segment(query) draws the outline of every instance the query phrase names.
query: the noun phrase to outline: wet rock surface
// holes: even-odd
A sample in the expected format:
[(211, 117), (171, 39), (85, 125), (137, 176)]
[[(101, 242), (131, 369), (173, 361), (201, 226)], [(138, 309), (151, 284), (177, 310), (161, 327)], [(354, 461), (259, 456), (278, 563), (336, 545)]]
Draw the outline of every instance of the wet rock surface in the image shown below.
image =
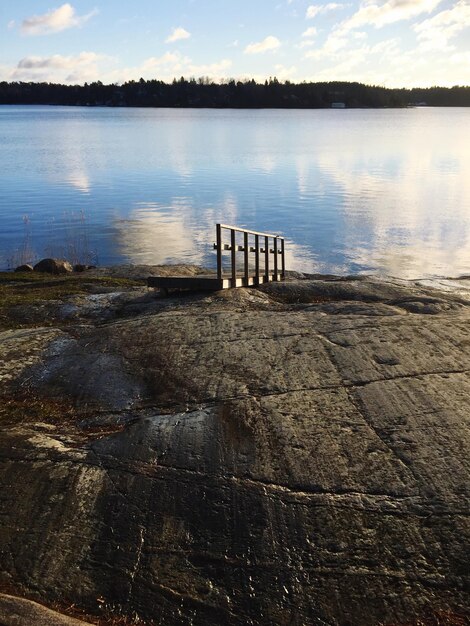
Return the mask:
[[(469, 473), (470, 299), (462, 279), (457, 291), (404, 281), (306, 277), (253, 290), (234, 290), (212, 294), (173, 294), (164, 299), (137, 287), (102, 294), (101, 304), (90, 312), (88, 295), (73, 295), (77, 314), (66, 319), (59, 312), (65, 301), (49, 302), (55, 327), (6, 330), (0, 338), (0, 391), (12, 406), (23, 393), (35, 401), (33, 413), (24, 402), (16, 412), (0, 411), (0, 492), (2, 580), (39, 599), (72, 602), (96, 614), (104, 604), (119, 613), (155, 624), (278, 624), (371, 625), (403, 622), (432, 610), (466, 611), (468, 603)], [(73, 407), (73, 419), (50, 418), (48, 403), (42, 415), (37, 407), (43, 399)], [(147, 269), (131, 268), (134, 278)]]

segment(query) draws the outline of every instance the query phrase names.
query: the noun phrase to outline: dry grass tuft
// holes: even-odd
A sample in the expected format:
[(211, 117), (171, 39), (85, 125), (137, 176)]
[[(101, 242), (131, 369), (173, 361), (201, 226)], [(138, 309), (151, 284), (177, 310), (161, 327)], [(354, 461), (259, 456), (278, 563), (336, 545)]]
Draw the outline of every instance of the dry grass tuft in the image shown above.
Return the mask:
[(61, 435), (68, 435), (72, 437), (71, 442), (72, 447), (80, 446), (91, 440), (95, 440), (124, 430), (125, 424), (121, 422), (91, 425), (85, 427), (79, 423), (96, 415), (91, 407), (78, 407), (72, 401), (65, 398), (53, 398), (25, 392), (21, 393), (6, 390), (0, 394), (0, 428), (5, 429), (9, 427), (26, 426), (33, 426), (37, 424), (46, 424), (54, 427), (54, 432)]
[[(67, 297), (75, 295), (105, 292), (112, 290), (124, 291), (136, 286), (144, 286), (146, 281), (123, 278), (89, 276), (85, 273), (56, 276), (34, 272), (19, 273), (5, 272), (0, 272), (0, 330), (25, 326), (25, 324), (18, 324), (10, 313), (10, 309), (17, 306), (33, 306), (42, 302), (53, 301), (64, 301)], [(57, 324), (57, 320), (51, 320), (49, 324)], [(48, 325), (48, 322), (43, 320), (41, 326)], [(36, 326), (34, 322), (28, 325)]]

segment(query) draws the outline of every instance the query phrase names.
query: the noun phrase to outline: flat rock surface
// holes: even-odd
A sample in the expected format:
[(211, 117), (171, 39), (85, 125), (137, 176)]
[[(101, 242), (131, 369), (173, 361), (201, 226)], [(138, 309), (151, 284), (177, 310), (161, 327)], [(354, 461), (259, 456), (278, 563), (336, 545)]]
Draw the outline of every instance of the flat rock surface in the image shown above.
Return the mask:
[(0, 339), (0, 391), (4, 400), (0, 441), (0, 544), (3, 580), (51, 601), (70, 602), (98, 615), (103, 602), (113, 611), (154, 624), (367, 626), (404, 622), (435, 610), (463, 612), (468, 608), (470, 327), (470, 300), (464, 278), (453, 291), (449, 280), (443, 285), (388, 280), (312, 277), (265, 285), (258, 290), (237, 289), (213, 294), (172, 294), (166, 299), (132, 288), (102, 299), (109, 305), (93, 309), (87, 296), (74, 296), (74, 320), (56, 314), (64, 302), (57, 303), (54, 327), (5, 330)]

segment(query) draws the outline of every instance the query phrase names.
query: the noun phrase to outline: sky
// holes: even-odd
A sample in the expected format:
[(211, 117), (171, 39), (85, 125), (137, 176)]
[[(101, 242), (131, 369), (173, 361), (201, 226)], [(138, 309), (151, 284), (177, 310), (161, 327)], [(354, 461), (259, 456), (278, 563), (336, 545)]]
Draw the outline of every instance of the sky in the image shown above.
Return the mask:
[(171, 81), (175, 78), (208, 77), (214, 80), (255, 78), (258, 82), (274, 76), (281, 81), (354, 81), (391, 87), (470, 85), (470, 0), (352, 0), (314, 3), (310, 0), (79, 0), (63, 3), (59, 0), (0, 0), (0, 81), (42, 81), (78, 84), (100, 80), (104, 83), (120, 83), (141, 78)]

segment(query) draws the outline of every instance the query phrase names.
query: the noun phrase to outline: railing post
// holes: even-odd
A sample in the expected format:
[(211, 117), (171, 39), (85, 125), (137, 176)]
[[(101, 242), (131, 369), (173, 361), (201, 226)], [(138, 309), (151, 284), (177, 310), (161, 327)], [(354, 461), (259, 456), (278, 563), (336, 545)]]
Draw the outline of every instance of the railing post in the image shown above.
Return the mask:
[(249, 248), (248, 233), (244, 231), (244, 276), (246, 284), (246, 286), (248, 286), (249, 278)]
[(259, 273), (260, 269), (259, 256), (259, 235), (255, 235), (255, 266), (256, 284), (259, 285)]
[[(217, 279), (222, 280), (224, 275), (223, 264), (223, 250), (231, 250), (231, 274), (230, 283), (232, 287), (237, 287), (237, 251), (244, 251), (243, 269), (240, 268), (240, 284), (248, 287), (251, 278), (254, 285), (258, 285), (262, 282), (268, 282), (272, 280), (283, 280), (285, 276), (285, 238), (278, 235), (271, 235), (243, 229), (223, 224), (216, 224), (217, 274)], [(250, 254), (253, 250), (255, 254), (255, 277), (250, 271)], [(230, 230), (230, 245), (223, 243), (223, 230)], [(237, 232), (243, 233), (243, 246), (237, 244)], [(261, 269), (260, 255), (264, 248), (264, 273)], [(272, 252), (275, 256), (271, 274), (269, 257)], [(254, 248), (250, 244), (250, 235), (254, 236)], [(273, 248), (270, 247), (270, 239), (273, 239)], [(277, 258), (281, 254), (281, 261)], [(241, 243), (241, 237), (238, 237), (239, 242)]]
[(284, 238), (282, 238), (281, 241), (281, 278), (284, 279), (285, 277), (285, 245)]
[(231, 229), (231, 259), (232, 281), (232, 287), (236, 287), (236, 231), (233, 229)]
[(265, 282), (269, 282), (269, 237), (265, 235)]
[(278, 279), (278, 241), (277, 237), (278, 236), (274, 237), (274, 280), (277, 281)]
[(223, 273), (222, 262), (222, 231), (221, 224), (216, 224), (216, 235), (217, 257), (217, 278), (221, 281)]

